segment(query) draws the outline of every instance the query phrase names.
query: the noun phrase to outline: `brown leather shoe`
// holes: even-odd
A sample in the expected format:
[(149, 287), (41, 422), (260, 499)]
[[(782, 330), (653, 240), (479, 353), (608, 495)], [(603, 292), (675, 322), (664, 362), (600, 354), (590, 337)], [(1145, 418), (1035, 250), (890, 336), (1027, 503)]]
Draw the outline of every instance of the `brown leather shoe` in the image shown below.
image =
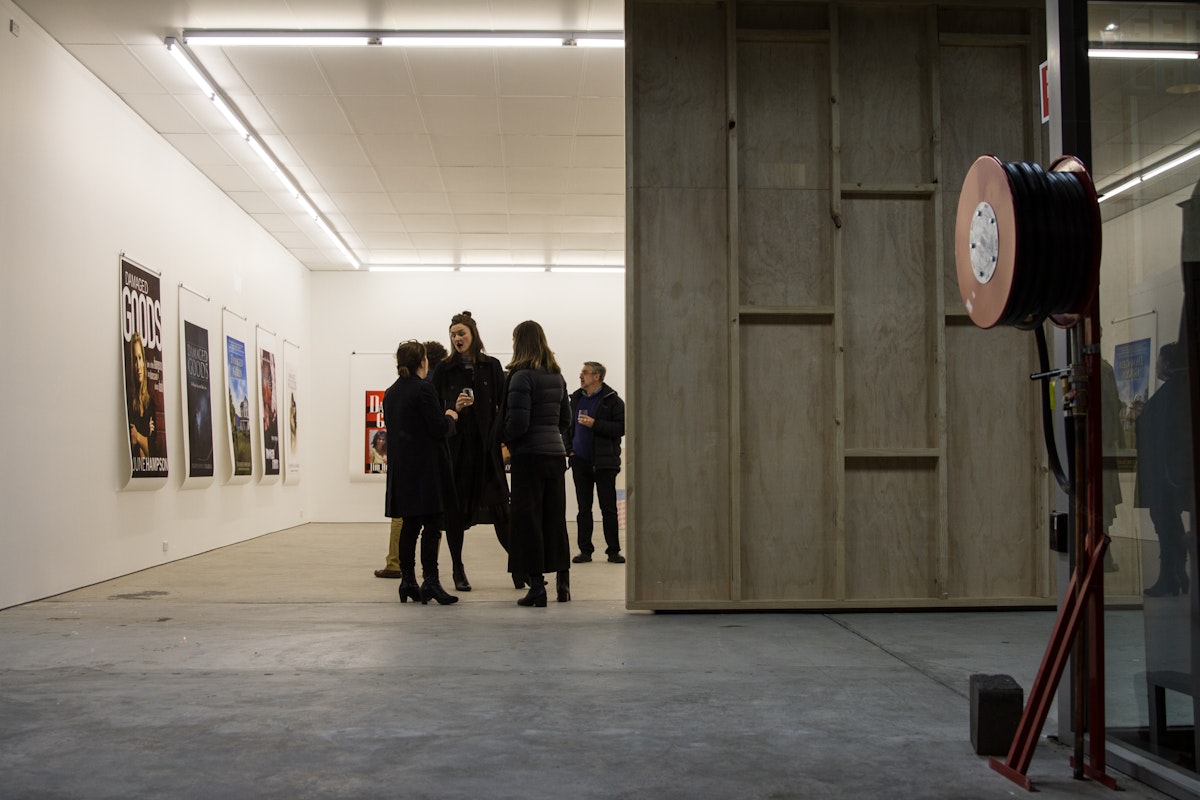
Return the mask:
[(402, 573), (400, 570), (382, 569), (378, 569), (373, 572), (376, 578), (393, 578), (397, 579), (402, 578)]

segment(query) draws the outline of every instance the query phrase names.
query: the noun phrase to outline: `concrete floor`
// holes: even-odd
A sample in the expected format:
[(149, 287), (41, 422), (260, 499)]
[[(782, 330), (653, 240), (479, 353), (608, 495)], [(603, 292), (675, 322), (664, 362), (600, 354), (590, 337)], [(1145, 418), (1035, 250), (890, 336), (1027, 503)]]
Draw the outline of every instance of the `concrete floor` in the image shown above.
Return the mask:
[[(972, 672), (1010, 674), (1028, 691), (1053, 624), (1052, 612), (661, 614), (624, 610), (624, 568), (602, 560), (573, 568), (573, 603), (520, 609), (493, 535), (479, 528), (468, 534), (466, 565), (475, 589), (454, 606), (400, 604), (394, 580), (375, 579), (370, 571), (382, 565), (388, 527), (381, 525), (311, 524), (0, 612), (0, 798), (753, 798), (1008, 798), (1028, 795), (974, 754), (970, 741), (968, 685)], [(1044, 738), (1028, 772), (1044, 799), (1118, 797), (1096, 783), (1072, 779), (1068, 749)], [(1116, 772), (1124, 800), (1166, 797)]]

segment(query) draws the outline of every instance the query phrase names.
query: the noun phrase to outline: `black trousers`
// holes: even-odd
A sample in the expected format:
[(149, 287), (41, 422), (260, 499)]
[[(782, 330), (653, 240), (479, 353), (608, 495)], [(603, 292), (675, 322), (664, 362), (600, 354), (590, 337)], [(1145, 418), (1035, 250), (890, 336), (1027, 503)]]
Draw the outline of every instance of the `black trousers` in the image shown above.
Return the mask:
[(563, 456), (521, 455), (513, 454), (511, 461), (511, 526), (509, 534), (509, 572), (518, 575), (550, 573), (570, 569), (570, 546), (565, 517), (565, 460)]
[(423, 576), (427, 578), (435, 578), (439, 577), (438, 564), (438, 553), (441, 534), (437, 527), (439, 516), (421, 517), (408, 516), (404, 517), (399, 540), (399, 561), (402, 569), (415, 570), (417, 536), (421, 538), (421, 563)]
[(581, 553), (591, 555), (595, 549), (592, 543), (593, 526), (592, 509), (593, 491), (598, 499), (602, 520), (602, 529), (606, 545), (606, 554), (611, 555), (620, 554), (618, 510), (615, 484), (618, 470), (596, 470), (591, 462), (573, 456), (570, 460), (578, 508), (577, 519), (577, 543)]

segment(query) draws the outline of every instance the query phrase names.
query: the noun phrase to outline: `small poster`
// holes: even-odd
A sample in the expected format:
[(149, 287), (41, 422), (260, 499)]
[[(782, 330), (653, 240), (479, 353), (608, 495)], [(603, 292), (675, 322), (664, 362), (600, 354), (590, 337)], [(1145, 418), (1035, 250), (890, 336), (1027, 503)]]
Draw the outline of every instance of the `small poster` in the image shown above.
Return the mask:
[(211, 477), (214, 473), (214, 454), (212, 420), (209, 333), (207, 329), (185, 320), (184, 324), (185, 350), (185, 374), (188, 426), (189, 477)]
[(226, 336), (226, 351), (229, 425), (233, 458), (233, 476), (248, 476), (252, 474), (251, 435), (250, 428), (251, 415), (249, 402), (245, 343), (231, 336)]
[(1136, 419), (1150, 392), (1151, 338), (1145, 338), (1118, 344), (1114, 347), (1114, 374), (1121, 403), (1121, 414), (1124, 439), (1128, 446), (1133, 446)]
[(286, 418), (286, 429), (283, 442), (284, 479), (286, 483), (297, 483), (300, 479), (300, 443), (299, 376), (299, 348), (285, 340), (283, 348), (283, 366), (285, 394), (283, 400)]
[(383, 401), (385, 391), (367, 390), (365, 408), (365, 474), (384, 474), (387, 470), (387, 436), (384, 424)]
[(122, 257), (120, 261), (122, 333), (122, 349), (125, 373), (126, 401), (125, 437), (130, 442), (131, 478), (166, 478), (168, 473), (164, 403), (162, 307), (159, 276)]
[(276, 374), (274, 353), (266, 348), (260, 348), (261, 413), (263, 437), (263, 476), (276, 476), (280, 475), (281, 459), (279, 444), (278, 407), (276, 395)]

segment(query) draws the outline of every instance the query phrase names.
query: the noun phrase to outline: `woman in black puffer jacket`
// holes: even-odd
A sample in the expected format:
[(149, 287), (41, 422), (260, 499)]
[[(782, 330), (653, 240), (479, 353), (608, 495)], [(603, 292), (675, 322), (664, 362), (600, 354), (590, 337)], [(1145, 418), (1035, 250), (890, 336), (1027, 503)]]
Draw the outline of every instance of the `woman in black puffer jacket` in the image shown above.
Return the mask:
[(523, 606), (545, 607), (547, 602), (544, 574), (557, 572), (557, 599), (561, 602), (569, 601), (570, 546), (566, 524), (565, 478), (566, 458), (563, 436), (570, 426), (570, 408), (565, 380), (547, 342), (542, 328), (535, 320), (519, 323), (513, 333), (513, 357), (510, 363), (503, 409), (503, 440), (511, 453), (511, 526), (509, 546), (509, 573), (528, 576), (529, 592), (517, 603)]

